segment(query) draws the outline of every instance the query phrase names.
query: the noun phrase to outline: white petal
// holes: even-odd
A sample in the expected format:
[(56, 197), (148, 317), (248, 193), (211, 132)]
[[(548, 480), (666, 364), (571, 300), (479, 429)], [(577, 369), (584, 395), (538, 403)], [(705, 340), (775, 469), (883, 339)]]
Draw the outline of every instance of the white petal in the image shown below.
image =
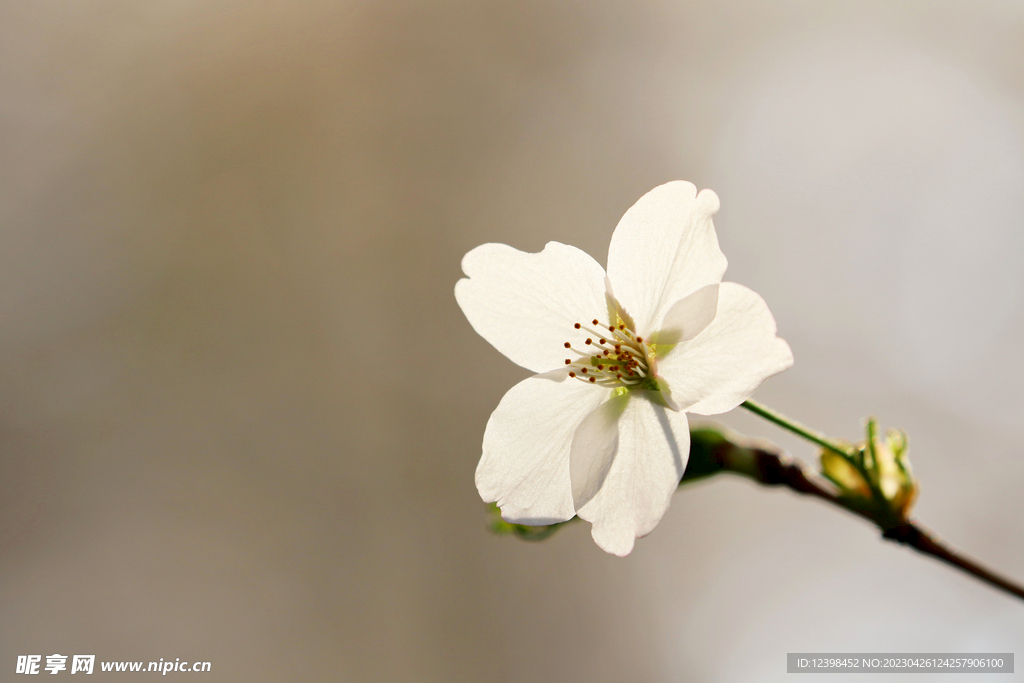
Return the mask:
[(765, 379), (790, 367), (794, 361), (788, 343), (776, 336), (776, 323), (764, 300), (756, 293), (741, 285), (727, 282), (720, 285), (717, 312), (714, 320), (696, 337), (675, 347), (668, 356), (659, 362), (657, 372), (668, 384), (673, 400), (682, 410), (703, 415), (717, 414), (733, 409), (752, 395)]
[(629, 554), (636, 538), (650, 533), (664, 515), (681, 478), (688, 458), (690, 442), (686, 414), (670, 410), (647, 399), (643, 392), (631, 392), (632, 396), (618, 422), (618, 446), (603, 484), (595, 496), (577, 511), (579, 517), (593, 523), (592, 534), (595, 541), (605, 551), (621, 556)]
[(574, 433), (585, 417), (610, 396), (611, 390), (582, 383), (573, 379), (551, 379), (565, 376), (562, 370), (531, 377), (519, 383), (507, 392), (489, 419), (484, 435), (482, 456), (476, 471), (476, 485), (484, 502), (497, 502), (505, 520), (518, 523), (542, 525), (568, 520), (575, 515), (570, 477), (570, 451)]
[(467, 253), (461, 264), (466, 276), (455, 285), (455, 297), (470, 323), (477, 332), (512, 361), (535, 372), (546, 372), (564, 364), (566, 358), (576, 358), (564, 349), (564, 341), (576, 342), (574, 324), (607, 317), (606, 280), (604, 271), (594, 259), (578, 248), (550, 241), (540, 253), (526, 253), (503, 244), (484, 244)]
[(689, 182), (677, 181), (657, 187), (645, 195), (623, 216), (612, 237), (608, 259), (608, 273), (620, 302), (635, 320), (639, 334), (648, 335), (658, 329), (669, 308), (676, 302), (704, 286), (720, 282), (727, 266), (726, 258), (721, 252), (711, 218), (719, 209), (719, 201), (714, 192), (706, 189), (697, 194), (695, 186)]
[(705, 329), (715, 317), (717, 312), (719, 284), (715, 283), (701, 288), (675, 303), (667, 312), (659, 330), (651, 336), (651, 343), (658, 345), (675, 345), (692, 339)]
[(593, 410), (582, 422), (576, 430), (572, 443), (570, 457), (570, 475), (574, 505), (578, 509), (591, 500), (603, 484), (611, 465), (618, 443), (618, 421), (628, 402), (628, 395), (612, 397)]

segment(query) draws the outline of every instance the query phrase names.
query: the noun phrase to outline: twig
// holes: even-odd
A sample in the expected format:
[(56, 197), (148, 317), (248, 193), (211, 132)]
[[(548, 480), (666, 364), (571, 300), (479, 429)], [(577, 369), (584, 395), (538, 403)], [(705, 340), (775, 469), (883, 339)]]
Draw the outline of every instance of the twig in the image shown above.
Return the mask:
[[(705, 476), (714, 472), (716, 466), (721, 471), (730, 471), (753, 479), (764, 485), (785, 486), (800, 493), (817, 497), (855, 514), (875, 524), (875, 520), (864, 512), (851, 508), (830, 488), (814, 474), (810, 474), (805, 466), (770, 444), (725, 433), (717, 429), (696, 429), (691, 432), (691, 457), (705, 458), (710, 462), (704, 464)], [(1024, 587), (995, 573), (956, 551), (912, 521), (883, 530), (883, 537), (912, 547), (921, 553), (932, 556), (1018, 598), (1024, 599)]]

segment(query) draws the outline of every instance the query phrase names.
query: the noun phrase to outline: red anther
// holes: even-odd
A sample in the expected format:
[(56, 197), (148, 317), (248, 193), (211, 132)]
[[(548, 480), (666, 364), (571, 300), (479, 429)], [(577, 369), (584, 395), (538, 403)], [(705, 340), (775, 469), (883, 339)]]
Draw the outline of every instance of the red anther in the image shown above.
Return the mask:
[(599, 321), (596, 319), (595, 318), (592, 322), (592, 324), (597, 325), (599, 324)]
[(584, 374), (588, 373), (588, 369), (586, 368), (582, 368), (581, 371)]
[(574, 329), (580, 329), (581, 327), (580, 323), (575, 323), (574, 327), (576, 328)]
[(576, 376), (575, 372), (570, 372), (569, 375), (569, 377), (575, 378)]
[(606, 339), (602, 338), (601, 340), (600, 338), (600, 344), (604, 344), (606, 343)]
[(596, 378), (595, 377), (591, 377), (590, 380), (591, 383), (595, 383), (596, 382)]
[(619, 327), (620, 330), (625, 330), (625, 326), (624, 324), (620, 324)]
[(609, 326), (608, 328), (610, 332), (614, 332), (615, 331), (615, 327), (613, 326)]
[(567, 348), (571, 348), (571, 344), (569, 342), (565, 342), (567, 343), (564, 343), (564, 347)]
[(643, 342), (643, 338), (638, 336), (637, 338), (637, 342), (641, 343)]
[(622, 379), (622, 375), (621, 373), (617, 373), (616, 377), (621, 380)]
[(592, 344), (592, 340), (591, 338), (587, 338), (585, 342), (585, 344), (589, 345)]
[(565, 362), (566, 365), (570, 365), (571, 363), (571, 359), (566, 359)]

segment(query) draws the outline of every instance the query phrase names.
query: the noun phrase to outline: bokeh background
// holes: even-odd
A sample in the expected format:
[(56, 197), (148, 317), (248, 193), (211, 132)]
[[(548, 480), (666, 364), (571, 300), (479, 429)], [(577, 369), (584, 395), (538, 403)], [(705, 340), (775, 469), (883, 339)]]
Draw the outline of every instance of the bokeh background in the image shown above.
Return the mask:
[[(0, 8), (0, 666), (12, 679), (17, 654), (96, 653), (98, 660), (211, 660), (210, 681), (651, 681), (775, 681), (785, 679), (786, 652), (1022, 652), (1024, 616), (1020, 603), (930, 559), (889, 543), (852, 516), (791, 494), (723, 477), (680, 491), (662, 523), (626, 560), (606, 556), (578, 523), (539, 545), (490, 535), (472, 479), (485, 422), (505, 390), (526, 375), (473, 333), (452, 297), (463, 253), (488, 240), (535, 252), (552, 239), (579, 246), (603, 261), (612, 229), (627, 208), (653, 186), (681, 177), (717, 191), (723, 204), (715, 223), (730, 266), (728, 276), (765, 296), (797, 363), (761, 388), (758, 399), (836, 436), (857, 437), (866, 414), (908, 430), (922, 490), (917, 517), (953, 544), (1018, 579), (1024, 578), (1024, 392), (1024, 6), (1017, 2), (553, 2), (4, 0)], [(747, 413), (721, 419), (743, 433), (768, 437), (809, 461), (814, 451)]]

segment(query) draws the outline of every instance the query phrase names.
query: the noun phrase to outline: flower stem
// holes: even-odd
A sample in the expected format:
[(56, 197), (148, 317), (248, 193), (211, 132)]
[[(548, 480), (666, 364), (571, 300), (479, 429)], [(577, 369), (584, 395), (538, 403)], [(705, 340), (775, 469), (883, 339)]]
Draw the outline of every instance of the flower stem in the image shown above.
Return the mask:
[(818, 445), (844, 456), (849, 456), (853, 453), (851, 449), (829, 439), (824, 435), (809, 428), (761, 404), (751, 400), (747, 400), (740, 405), (750, 411), (799, 436)]

